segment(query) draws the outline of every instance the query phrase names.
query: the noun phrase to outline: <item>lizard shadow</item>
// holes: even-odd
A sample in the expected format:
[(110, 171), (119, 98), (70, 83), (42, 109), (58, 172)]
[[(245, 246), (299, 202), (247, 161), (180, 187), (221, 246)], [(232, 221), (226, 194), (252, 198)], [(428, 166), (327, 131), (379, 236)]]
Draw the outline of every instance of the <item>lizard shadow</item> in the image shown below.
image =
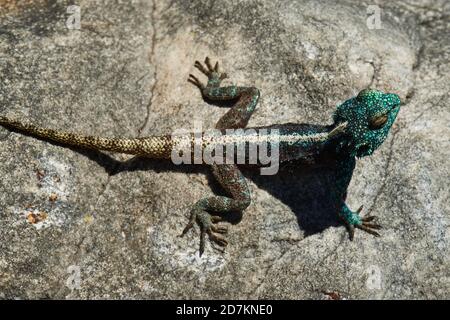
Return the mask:
[(304, 232), (305, 237), (321, 232), (330, 227), (335, 227), (341, 225), (336, 212), (336, 207), (331, 197), (331, 185), (333, 174), (332, 169), (324, 167), (316, 168), (312, 168), (290, 165), (281, 166), (279, 172), (274, 175), (260, 175), (259, 170), (245, 171), (244, 174), (248, 179), (253, 181), (259, 188), (265, 190), (290, 208), (295, 215), (300, 229)]

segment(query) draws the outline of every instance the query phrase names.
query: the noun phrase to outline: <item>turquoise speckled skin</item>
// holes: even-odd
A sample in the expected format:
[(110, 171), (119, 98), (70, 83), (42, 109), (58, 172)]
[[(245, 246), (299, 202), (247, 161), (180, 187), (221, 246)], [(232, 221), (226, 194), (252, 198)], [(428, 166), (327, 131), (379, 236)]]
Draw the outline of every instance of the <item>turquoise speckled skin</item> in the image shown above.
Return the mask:
[[(400, 100), (397, 94), (387, 94), (374, 90), (367, 89), (360, 92), (357, 97), (349, 99), (338, 107), (334, 117), (334, 122), (337, 123), (344, 121), (348, 122), (347, 132), (350, 133), (350, 137), (341, 139), (337, 147), (338, 152), (347, 155), (348, 160), (341, 162), (342, 174), (337, 177), (336, 184), (338, 190), (346, 190), (351, 179), (355, 163), (355, 157), (359, 158), (371, 155), (383, 142), (386, 138), (391, 127), (394, 122), (399, 111)], [(378, 228), (381, 226), (368, 223), (375, 217), (369, 217), (361, 218), (358, 213), (361, 211), (362, 207), (355, 213), (350, 210), (345, 203), (345, 199), (342, 199), (339, 212), (349, 228), (350, 234), (350, 238), (353, 239), (354, 231), (354, 227), (360, 228), (375, 235), (379, 234), (369, 228)], [(371, 119), (381, 119), (378, 125), (371, 123)]]
[[(356, 96), (339, 105), (334, 115), (334, 124), (330, 126), (295, 124), (284, 124), (265, 127), (278, 129), (280, 133), (280, 141), (285, 136), (295, 134), (305, 137), (310, 137), (329, 132), (341, 124), (345, 124), (345, 132), (334, 137), (312, 144), (310, 140), (300, 140), (296, 143), (280, 143), (280, 163), (290, 162), (300, 165), (327, 165), (335, 168), (336, 174), (332, 197), (335, 201), (337, 212), (345, 223), (349, 231), (351, 240), (354, 236), (354, 229), (358, 228), (376, 236), (380, 236), (375, 230), (382, 227), (377, 224), (373, 223), (375, 216), (360, 217), (359, 213), (362, 207), (355, 212), (349, 209), (345, 202), (348, 186), (351, 179), (357, 158), (371, 155), (385, 140), (391, 127), (395, 120), (400, 108), (400, 98), (395, 94), (382, 92), (375, 90), (365, 89)], [(223, 213), (234, 211), (242, 211), (250, 205), (251, 201), (250, 193), (244, 177), (236, 165), (212, 165), (213, 172), (216, 178), (230, 196), (213, 196), (199, 200), (193, 207), (189, 223), (183, 231), (183, 236), (197, 221), (201, 231), (200, 254), (204, 251), (204, 238), (207, 233), (210, 239), (222, 246), (228, 245), (226, 239), (220, 234), (226, 232), (226, 227), (215, 224), (222, 219), (218, 216), (211, 216), (208, 212)], [(220, 87), (220, 82), (227, 76), (218, 71), (218, 63), (213, 68), (208, 58), (205, 59), (206, 68), (196, 60), (195, 66), (208, 77), (208, 82), (205, 87), (195, 76), (191, 75), (189, 81), (199, 87), (203, 96), (212, 100), (226, 100), (237, 99), (236, 104), (217, 122), (216, 129), (245, 128), (257, 104), (259, 96), (259, 90), (253, 87), (242, 87), (236, 86)]]

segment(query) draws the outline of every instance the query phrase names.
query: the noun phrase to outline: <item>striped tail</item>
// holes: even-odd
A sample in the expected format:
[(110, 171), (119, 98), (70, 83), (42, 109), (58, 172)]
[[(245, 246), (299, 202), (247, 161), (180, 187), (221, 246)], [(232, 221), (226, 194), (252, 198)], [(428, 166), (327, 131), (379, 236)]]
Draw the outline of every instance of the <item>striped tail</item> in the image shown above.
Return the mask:
[(32, 136), (59, 143), (70, 146), (96, 150), (111, 151), (121, 153), (146, 156), (151, 158), (166, 159), (170, 158), (172, 147), (171, 137), (167, 135), (159, 136), (153, 136), (142, 138), (107, 138), (92, 136), (86, 136), (73, 133), (43, 128), (30, 124), (0, 116), (0, 125), (28, 134)]

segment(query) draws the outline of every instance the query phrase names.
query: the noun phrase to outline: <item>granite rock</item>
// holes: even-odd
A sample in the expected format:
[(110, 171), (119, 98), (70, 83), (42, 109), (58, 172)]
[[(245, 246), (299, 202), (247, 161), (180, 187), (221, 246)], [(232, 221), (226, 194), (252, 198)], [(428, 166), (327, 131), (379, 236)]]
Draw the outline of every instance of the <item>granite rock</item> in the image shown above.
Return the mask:
[(179, 166), (121, 155), (71, 149), (0, 129), (0, 298), (144, 298), (155, 299), (178, 298), (244, 298), (326, 299), (337, 296), (348, 299), (387, 299), (448, 298), (450, 290), (449, 237), (450, 192), (450, 127), (449, 94), (450, 72), (449, 3), (445, 1), (377, 1), (377, 8), (371, 2), (339, 0), (332, 4), (327, 1), (141, 1), (78, 1), (79, 8), (70, 6), (68, 1), (0, 1), (0, 113), (48, 127), (105, 136), (141, 136), (169, 132), (181, 128), (192, 128), (195, 119), (210, 129), (226, 109), (203, 101), (197, 89), (186, 81), (189, 73), (196, 73), (192, 63), (210, 55), (231, 76), (226, 82), (258, 87), (262, 94), (259, 107), (250, 121), (250, 126), (289, 122), (330, 123), (335, 106), (364, 88), (371, 87), (399, 94), (405, 103), (387, 140), (373, 156), (359, 160), (349, 190), (348, 203), (352, 209), (364, 204), (364, 212), (376, 215), (385, 227), (379, 239), (358, 231), (352, 243), (340, 222), (321, 207), (326, 194), (317, 177), (294, 172), (264, 178), (248, 172), (253, 204), (230, 225), (229, 245), (223, 254), (208, 243), (203, 257), (198, 256), (198, 228), (180, 239), (192, 203), (201, 197), (218, 191), (207, 168), (198, 166)]

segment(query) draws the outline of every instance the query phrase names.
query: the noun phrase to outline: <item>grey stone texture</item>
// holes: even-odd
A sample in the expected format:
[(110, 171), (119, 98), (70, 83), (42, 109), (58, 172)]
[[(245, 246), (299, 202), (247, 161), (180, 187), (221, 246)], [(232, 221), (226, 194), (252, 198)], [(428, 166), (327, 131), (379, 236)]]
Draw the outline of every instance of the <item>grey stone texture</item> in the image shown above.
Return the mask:
[(432, 299), (449, 297), (450, 131), (449, 93), (450, 73), (449, 1), (377, 1), (381, 20), (377, 25), (371, 1), (202, 1), (196, 0), (76, 1), (80, 9), (80, 29), (74, 29), (68, 1), (0, 1), (0, 113), (48, 127), (95, 135), (132, 137), (171, 132), (180, 128), (192, 128), (194, 119), (202, 121), (204, 128), (211, 128), (227, 109), (205, 103), (196, 88), (186, 81), (189, 73), (197, 73), (192, 63), (207, 56), (219, 61), (230, 78), (225, 82), (258, 87), (263, 93), (257, 110), (250, 121), (251, 126), (290, 122), (330, 123), (334, 107), (367, 86), (399, 94), (405, 103), (387, 140), (373, 156), (359, 160), (349, 190), (347, 203), (355, 210), (363, 203), (365, 213), (375, 214), (384, 226), (380, 239), (358, 231), (352, 243), (338, 219), (321, 210), (323, 194), (308, 187), (321, 179), (294, 171), (269, 178), (248, 174), (253, 201), (240, 220), (231, 223), (225, 253), (218, 251), (208, 242), (204, 256), (198, 257), (199, 228), (180, 238), (191, 205), (201, 197), (218, 191), (207, 168), (199, 166), (179, 166), (121, 155), (71, 149), (0, 128), (0, 298), (11, 299), (64, 298), (71, 299), (104, 298), (118, 299), (219, 298), (329, 299), (333, 292), (346, 299)]

